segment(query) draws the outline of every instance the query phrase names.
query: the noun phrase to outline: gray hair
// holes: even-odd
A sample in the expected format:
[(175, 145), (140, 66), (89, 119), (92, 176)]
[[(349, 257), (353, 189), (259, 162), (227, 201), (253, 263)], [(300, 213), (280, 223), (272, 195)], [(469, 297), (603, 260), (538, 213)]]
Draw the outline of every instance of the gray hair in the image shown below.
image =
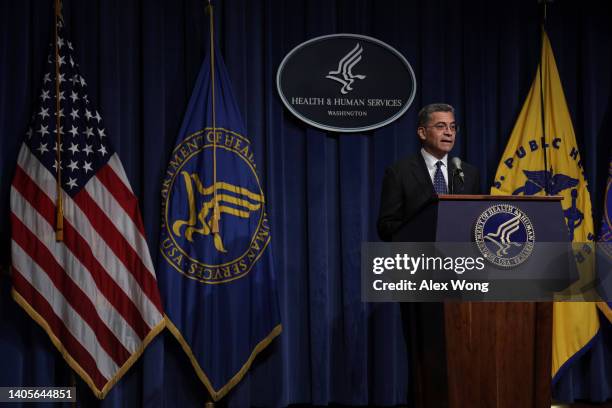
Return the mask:
[(450, 112), (454, 114), (454, 109), (451, 105), (443, 103), (435, 103), (424, 106), (419, 112), (418, 115), (418, 127), (422, 127), (427, 125), (431, 118), (431, 114), (437, 112)]

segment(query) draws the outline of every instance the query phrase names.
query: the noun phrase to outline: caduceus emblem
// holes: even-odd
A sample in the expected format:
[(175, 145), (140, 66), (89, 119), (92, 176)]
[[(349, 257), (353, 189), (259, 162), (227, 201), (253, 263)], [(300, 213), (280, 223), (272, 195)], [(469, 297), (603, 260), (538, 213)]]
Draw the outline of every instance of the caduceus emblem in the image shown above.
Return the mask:
[[(213, 186), (205, 187), (197, 174), (191, 174), (182, 170), (181, 175), (183, 179), (188, 198), (189, 216), (188, 220), (178, 220), (173, 223), (172, 230), (176, 236), (182, 236), (181, 230), (185, 226), (183, 233), (188, 242), (193, 242), (194, 234), (212, 235), (215, 249), (220, 252), (227, 253), (220, 233), (212, 233), (212, 215), (215, 202), (219, 202), (219, 214), (226, 214), (248, 220), (252, 212), (260, 210), (264, 201), (263, 195), (252, 192), (246, 188), (223, 182), (218, 182)], [(196, 204), (196, 191), (201, 198), (199, 212)]]

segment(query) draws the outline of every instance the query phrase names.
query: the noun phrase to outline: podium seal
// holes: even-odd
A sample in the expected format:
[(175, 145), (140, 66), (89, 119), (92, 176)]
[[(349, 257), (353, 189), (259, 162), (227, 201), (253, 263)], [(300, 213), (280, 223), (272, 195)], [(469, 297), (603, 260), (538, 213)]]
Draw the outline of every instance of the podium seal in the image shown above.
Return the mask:
[(474, 239), (479, 250), (485, 259), (496, 266), (504, 268), (513, 268), (526, 261), (533, 251), (535, 243), (535, 234), (533, 225), (527, 214), (515, 206), (508, 204), (498, 204), (487, 208), (477, 219), (474, 229)]

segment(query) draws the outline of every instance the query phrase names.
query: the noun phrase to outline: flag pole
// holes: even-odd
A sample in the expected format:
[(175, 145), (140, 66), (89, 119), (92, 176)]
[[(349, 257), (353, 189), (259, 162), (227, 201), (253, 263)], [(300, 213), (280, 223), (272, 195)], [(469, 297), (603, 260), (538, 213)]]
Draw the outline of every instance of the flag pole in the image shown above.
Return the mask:
[(215, 89), (215, 53), (214, 30), (214, 24), (213, 7), (210, 0), (208, 0), (207, 10), (209, 14), (210, 42), (210, 61), (211, 83), (212, 113), (213, 143), (213, 201), (214, 203), (212, 219), (212, 225), (211, 230), (213, 234), (218, 234), (219, 232), (220, 211), (217, 196), (217, 174), (216, 151), (217, 144), (216, 135), (216, 122)]
[(61, 15), (61, 0), (55, 0), (55, 24), (54, 28), (55, 50), (55, 57), (56, 113), (56, 158), (57, 162), (56, 183), (56, 191), (57, 195), (56, 204), (56, 225), (55, 227), (56, 241), (60, 242), (63, 241), (63, 206), (62, 197), (61, 174), (61, 135), (60, 131), (61, 127), (60, 108), (60, 72), (59, 53), (58, 30), (58, 20)]
[(546, 33), (545, 29), (547, 16), (547, 4), (553, 0), (538, 0), (538, 3), (542, 3), (542, 9), (541, 38), (540, 57), (539, 70), (540, 96), (542, 131), (542, 146), (543, 150), (545, 183), (544, 190), (546, 196), (550, 195), (549, 187), (548, 158), (548, 147), (546, 131), (545, 112), (543, 73), (543, 57), (544, 37)]
[[(220, 214), (219, 205), (217, 199), (217, 191), (216, 187), (217, 175), (216, 150), (217, 145), (216, 130), (216, 116), (215, 93), (215, 53), (214, 30), (214, 22), (213, 7), (210, 0), (208, 1), (207, 11), (209, 15), (210, 61), (211, 83), (212, 114), (213, 146), (213, 199), (214, 205), (213, 210), (211, 231), (214, 235), (219, 233), (219, 222)], [(215, 408), (215, 403), (210, 392), (205, 403), (205, 408)]]

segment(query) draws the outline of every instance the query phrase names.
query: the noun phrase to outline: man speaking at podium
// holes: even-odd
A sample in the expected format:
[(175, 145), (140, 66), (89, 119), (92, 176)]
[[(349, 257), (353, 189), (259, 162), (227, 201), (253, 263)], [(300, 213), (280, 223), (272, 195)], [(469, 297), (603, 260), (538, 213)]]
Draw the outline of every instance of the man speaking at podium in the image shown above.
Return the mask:
[[(454, 145), (458, 129), (455, 119), (454, 108), (447, 104), (437, 103), (425, 106), (419, 111), (417, 133), (422, 147), (419, 153), (402, 159), (387, 169), (383, 181), (378, 221), (377, 225), (379, 237), (384, 241), (391, 241), (395, 233), (436, 198), (436, 194), (480, 194), (480, 182), (478, 170), (456, 157), (449, 161), (448, 155)], [(445, 332), (444, 325), (444, 308), (442, 303), (401, 303), (401, 311), (405, 335), (415, 379), (411, 387), (416, 407), (440, 408), (449, 406), (449, 399), (447, 381)]]
[(379, 236), (384, 241), (391, 241), (394, 233), (404, 224), (434, 199), (436, 194), (478, 194), (480, 190), (480, 182), (478, 170), (473, 166), (456, 157), (449, 161), (448, 154), (454, 145), (458, 127), (455, 121), (454, 108), (449, 104), (437, 103), (424, 106), (418, 114), (417, 134), (421, 142), (422, 147), (419, 153), (400, 160), (386, 170), (383, 182), (377, 227)]

